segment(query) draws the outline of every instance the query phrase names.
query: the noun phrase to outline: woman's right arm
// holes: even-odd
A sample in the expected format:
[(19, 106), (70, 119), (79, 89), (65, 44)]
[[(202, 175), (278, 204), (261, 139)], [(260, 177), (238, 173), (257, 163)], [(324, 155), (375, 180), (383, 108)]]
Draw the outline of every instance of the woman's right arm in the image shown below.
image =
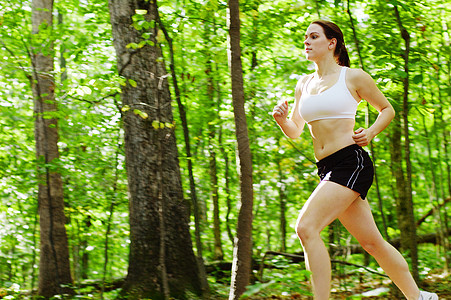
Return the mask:
[(302, 118), (299, 113), (299, 108), (302, 91), (302, 87), (305, 81), (306, 76), (305, 76), (298, 80), (295, 90), (295, 102), (292, 111), (291, 115), (288, 119), (289, 110), (287, 101), (280, 103), (274, 107), (272, 115), (279, 126), (286, 136), (294, 139), (298, 138), (301, 134), (304, 128), (305, 122)]

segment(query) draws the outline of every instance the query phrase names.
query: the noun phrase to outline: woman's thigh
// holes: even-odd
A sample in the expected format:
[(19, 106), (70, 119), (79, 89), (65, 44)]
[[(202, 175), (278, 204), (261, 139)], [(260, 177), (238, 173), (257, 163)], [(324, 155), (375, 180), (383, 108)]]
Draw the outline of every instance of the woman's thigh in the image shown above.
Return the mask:
[(296, 230), (302, 229), (306, 229), (311, 232), (312, 231), (319, 232), (336, 219), (355, 201), (360, 198), (358, 193), (346, 187), (330, 181), (322, 181), (313, 192), (301, 210), (296, 225)]
[[(372, 214), (371, 209), (367, 201), (355, 201), (339, 216), (339, 220), (350, 233), (350, 234), (354, 236), (364, 248), (372, 248), (383, 242), (383, 238), (378, 229), (376, 225)], [(370, 251), (373, 249), (366, 249)]]

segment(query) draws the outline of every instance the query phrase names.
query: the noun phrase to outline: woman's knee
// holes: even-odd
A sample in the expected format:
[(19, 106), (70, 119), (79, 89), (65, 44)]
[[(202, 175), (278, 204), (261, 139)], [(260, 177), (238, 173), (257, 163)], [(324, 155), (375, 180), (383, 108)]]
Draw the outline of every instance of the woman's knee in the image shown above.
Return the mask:
[(300, 220), (296, 223), (295, 230), (295, 231), (298, 237), (303, 245), (309, 241), (313, 238), (316, 238), (320, 236), (320, 231), (315, 229), (316, 228), (307, 222), (302, 220)]

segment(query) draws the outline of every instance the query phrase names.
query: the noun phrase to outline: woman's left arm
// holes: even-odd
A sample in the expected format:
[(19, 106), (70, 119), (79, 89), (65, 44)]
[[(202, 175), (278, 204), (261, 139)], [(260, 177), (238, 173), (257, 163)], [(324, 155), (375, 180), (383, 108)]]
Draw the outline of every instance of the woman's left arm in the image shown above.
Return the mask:
[(395, 116), (395, 111), (390, 103), (378, 88), (370, 75), (361, 69), (350, 69), (349, 80), (358, 97), (365, 100), (379, 112), (379, 114), (376, 120), (368, 129), (360, 128), (355, 131), (353, 138), (356, 143), (361, 146), (365, 146), (369, 144), (373, 138), (387, 127)]

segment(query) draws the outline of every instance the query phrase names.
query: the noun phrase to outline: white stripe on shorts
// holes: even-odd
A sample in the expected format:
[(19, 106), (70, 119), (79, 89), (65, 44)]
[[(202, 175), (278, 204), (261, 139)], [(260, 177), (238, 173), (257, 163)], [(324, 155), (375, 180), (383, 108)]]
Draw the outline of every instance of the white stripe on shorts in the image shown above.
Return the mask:
[[(362, 150), (360, 149), (355, 150), (355, 151), (357, 155), (357, 166), (350, 178), (346, 186), (350, 188), (351, 189), (353, 189), (355, 183), (359, 175), (359, 174), (364, 167), (363, 163), (364, 161), (362, 154)], [(353, 178), (354, 176), (354, 180)], [(352, 181), (352, 183), (350, 182)], [(351, 186), (350, 184), (351, 183)]]

